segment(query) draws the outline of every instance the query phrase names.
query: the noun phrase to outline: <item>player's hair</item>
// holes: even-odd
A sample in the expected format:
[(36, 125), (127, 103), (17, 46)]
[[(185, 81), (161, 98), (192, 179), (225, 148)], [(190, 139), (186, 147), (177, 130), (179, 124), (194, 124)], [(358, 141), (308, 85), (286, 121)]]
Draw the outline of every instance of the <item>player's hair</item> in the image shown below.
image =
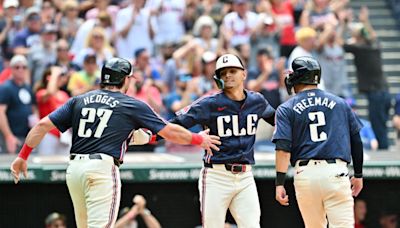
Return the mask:
[(110, 85), (100, 84), (100, 88), (103, 89), (112, 89), (116, 88), (117, 89), (121, 89), (124, 85), (125, 80), (122, 81), (122, 82), (116, 85)]

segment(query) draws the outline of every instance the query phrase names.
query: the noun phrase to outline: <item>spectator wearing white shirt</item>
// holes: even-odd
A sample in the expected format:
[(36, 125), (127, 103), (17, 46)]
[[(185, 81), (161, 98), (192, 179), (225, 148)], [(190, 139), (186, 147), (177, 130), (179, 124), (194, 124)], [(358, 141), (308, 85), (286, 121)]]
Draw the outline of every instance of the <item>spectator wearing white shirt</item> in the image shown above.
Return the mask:
[(144, 8), (145, 0), (131, 0), (131, 5), (123, 9), (118, 12), (115, 25), (116, 29), (116, 41), (115, 45), (118, 56), (127, 59), (133, 59), (136, 51), (141, 48), (145, 48), (149, 53), (153, 54), (153, 45), (152, 41), (154, 34), (153, 29), (150, 22), (150, 11), (148, 8)]
[(149, 6), (156, 16), (156, 20), (153, 25), (156, 31), (155, 42), (158, 46), (166, 43), (176, 43), (180, 42), (185, 33), (184, 23), (183, 19), (185, 14), (186, 4), (185, 0), (153, 0), (151, 6), (149, 3)]
[(226, 41), (229, 42), (229, 46), (232, 47), (237, 46), (243, 44), (250, 44), (250, 39), (255, 30), (258, 23), (258, 15), (254, 12), (248, 10), (249, 6), (248, 5), (247, 0), (233, 0), (234, 11), (226, 15), (223, 20), (223, 31), (221, 31), (224, 36)]
[(204, 15), (197, 19), (194, 25), (193, 32), (193, 33), (196, 37), (194, 41), (204, 49), (204, 51), (210, 51), (215, 53), (217, 52), (218, 44), (218, 39), (215, 38), (218, 29), (216, 24), (210, 16)]

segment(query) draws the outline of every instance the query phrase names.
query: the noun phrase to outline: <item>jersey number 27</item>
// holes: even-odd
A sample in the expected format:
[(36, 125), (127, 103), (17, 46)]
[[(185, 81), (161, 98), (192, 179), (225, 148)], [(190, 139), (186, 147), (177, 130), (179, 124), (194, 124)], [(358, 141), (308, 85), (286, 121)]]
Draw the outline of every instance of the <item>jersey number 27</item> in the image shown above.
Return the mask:
[(320, 126), (324, 126), (326, 125), (325, 116), (323, 112), (319, 111), (320, 112), (312, 112), (308, 113), (308, 116), (311, 121), (315, 121), (316, 119), (316, 123), (313, 123), (309, 124), (311, 140), (314, 142), (317, 142), (324, 141), (327, 139), (327, 135), (323, 130), (319, 135), (318, 133), (318, 129), (316, 129)]
[(89, 123), (94, 123), (95, 121), (96, 116), (99, 117), (100, 121), (95, 131), (94, 132), (94, 137), (97, 138), (101, 138), (102, 134), (104, 130), (107, 126), (107, 124), (113, 112), (112, 110), (104, 109), (86, 108), (82, 108), (81, 115), (84, 117), (88, 117), (86, 118), (81, 118), (79, 123), (78, 134), (79, 137), (87, 138), (91, 137), (93, 133), (91, 129), (86, 129), (86, 124)]

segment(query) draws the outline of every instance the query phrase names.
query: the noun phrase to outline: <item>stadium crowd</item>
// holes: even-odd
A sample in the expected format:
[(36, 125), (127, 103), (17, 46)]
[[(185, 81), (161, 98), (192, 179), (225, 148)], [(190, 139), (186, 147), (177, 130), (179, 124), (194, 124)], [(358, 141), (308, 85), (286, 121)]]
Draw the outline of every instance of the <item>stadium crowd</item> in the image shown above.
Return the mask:
[[(288, 97), (284, 84), (285, 73), (294, 58), (301, 56), (315, 56), (322, 65), (323, 88), (352, 102), (353, 98), (347, 77), (345, 52), (353, 53), (358, 74), (366, 74), (358, 69), (357, 61), (365, 61), (365, 56), (372, 57), (370, 70), (366, 75), (358, 76), (358, 90), (367, 96), (375, 115), (370, 115), (371, 126), (377, 137), (370, 134), (371, 128), (365, 136), (365, 145), (371, 149), (388, 149), (387, 128), (378, 124), (388, 119), (387, 110), (390, 102), (382, 102), (382, 98), (389, 100), (386, 81), (382, 72), (379, 47), (376, 43), (376, 35), (369, 21), (368, 9), (363, 6), (356, 16), (348, 5), (349, 0), (147, 0), (34, 0), (0, 0), (0, 120), (0, 153), (17, 153), (29, 129), (40, 119), (59, 107), (71, 97), (99, 88), (99, 74), (104, 61), (114, 56), (126, 58), (134, 64), (133, 78), (127, 94), (148, 103), (153, 109), (167, 120), (200, 97), (215, 92), (217, 88), (213, 80), (216, 57), (226, 53), (235, 53), (244, 60), (248, 70), (247, 88), (262, 93), (275, 108)], [(35, 153), (44, 154), (68, 154), (71, 134), (53, 130), (45, 138)], [(162, 147), (151, 145), (129, 150), (156, 150), (162, 148), (169, 152), (198, 150), (192, 147), (166, 144)], [(265, 140), (271, 137), (272, 130), (262, 123), (257, 138)]]

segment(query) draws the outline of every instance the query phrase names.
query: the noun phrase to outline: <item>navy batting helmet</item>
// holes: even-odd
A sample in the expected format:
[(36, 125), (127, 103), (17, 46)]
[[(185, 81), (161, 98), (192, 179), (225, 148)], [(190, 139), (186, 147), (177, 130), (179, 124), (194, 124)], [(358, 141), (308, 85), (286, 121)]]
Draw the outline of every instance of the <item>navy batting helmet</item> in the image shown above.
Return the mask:
[(104, 85), (119, 85), (124, 81), (125, 77), (130, 75), (132, 70), (132, 66), (130, 62), (127, 60), (120, 58), (110, 58), (112, 59), (106, 61), (101, 70), (101, 84)]
[(216, 64), (216, 68), (215, 72), (214, 79), (219, 89), (223, 89), (224, 87), (224, 82), (221, 78), (220, 80), (220, 73), (222, 69), (230, 67), (238, 68), (244, 70), (244, 68), (243, 64), (241, 60), (238, 56), (231, 54), (227, 54), (220, 56), (217, 60)]
[(292, 72), (286, 76), (285, 83), (286, 87), (289, 94), (289, 96), (292, 92), (292, 88), (297, 84), (303, 84), (316, 85), (320, 83), (321, 75), (321, 69), (320, 65), (318, 61), (311, 57), (305, 56), (301, 57), (299, 57), (293, 60), (292, 65), (293, 72)]

